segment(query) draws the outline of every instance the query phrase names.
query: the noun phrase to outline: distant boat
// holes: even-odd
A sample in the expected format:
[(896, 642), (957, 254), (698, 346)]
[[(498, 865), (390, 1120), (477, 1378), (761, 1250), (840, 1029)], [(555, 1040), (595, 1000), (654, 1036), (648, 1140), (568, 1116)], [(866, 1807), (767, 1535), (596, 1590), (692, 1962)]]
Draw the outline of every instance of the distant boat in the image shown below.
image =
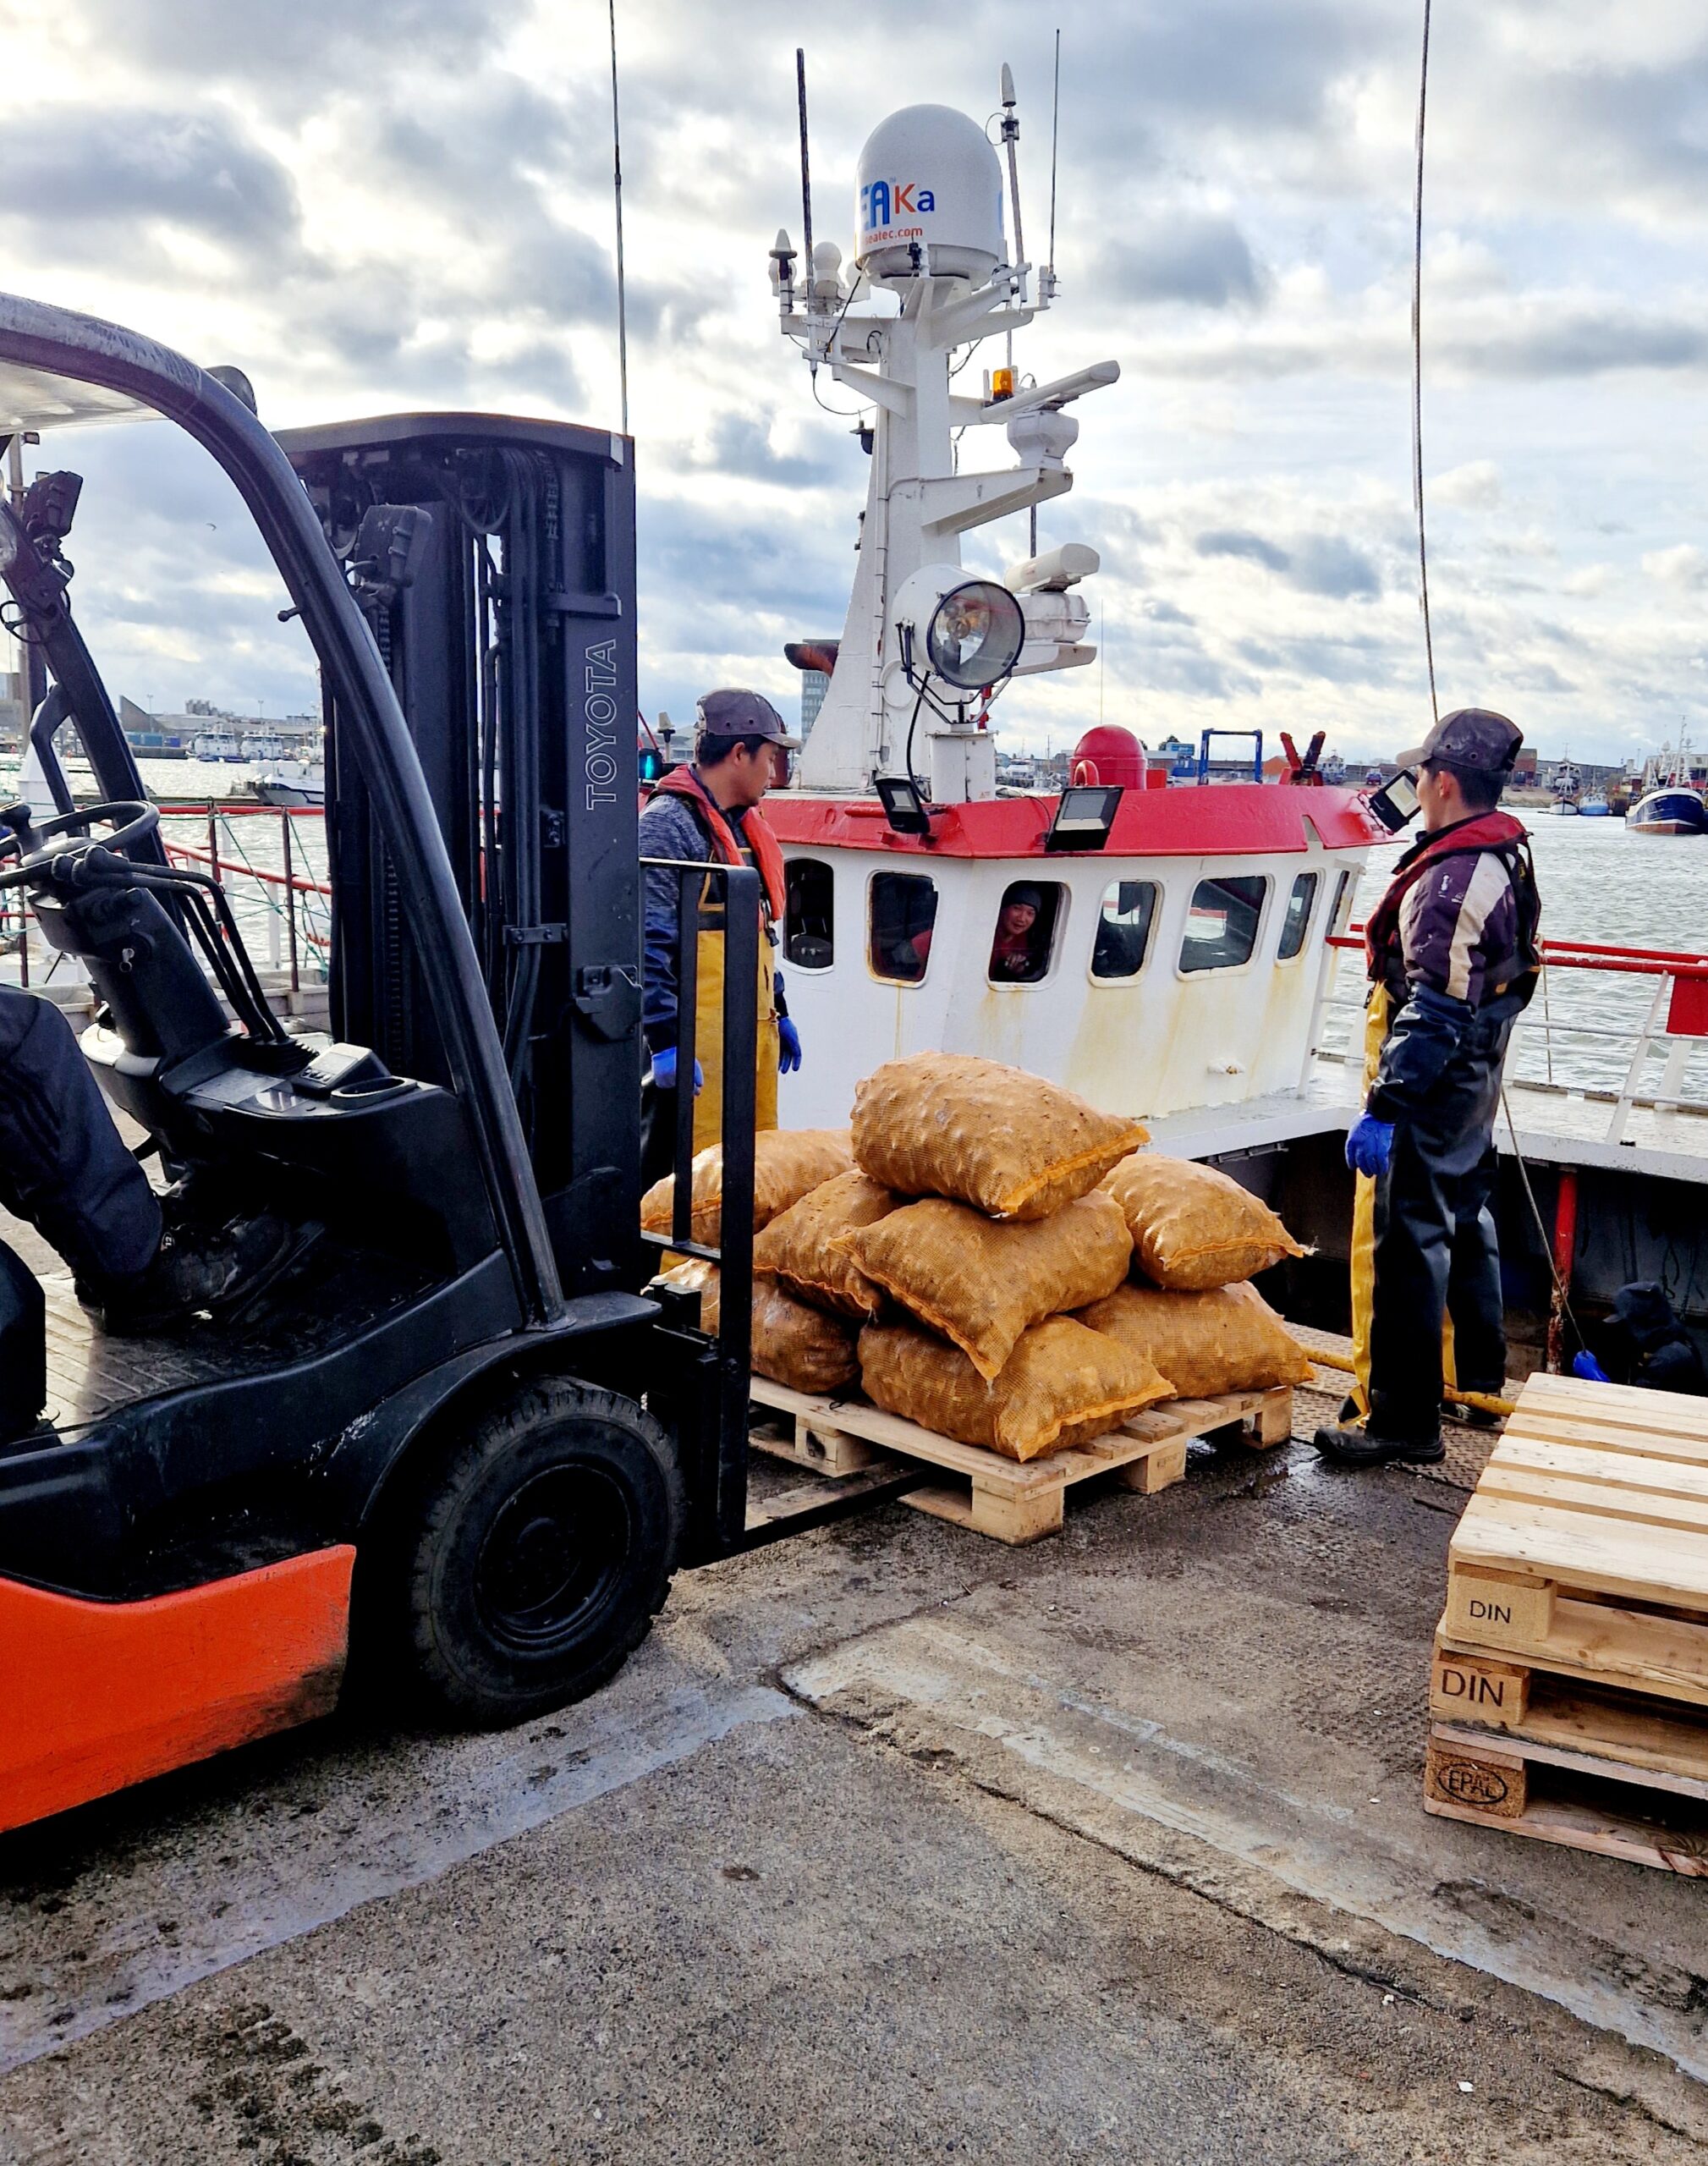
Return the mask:
[(1625, 820), (1628, 832), (1657, 835), (1708, 834), (1708, 806), (1700, 792), (1681, 786), (1664, 786), (1648, 792), (1632, 806)]
[(1579, 799), (1575, 808), (1581, 817), (1608, 817), (1611, 809), (1607, 798), (1600, 792), (1595, 792)]
[(1557, 800), (1552, 808), (1555, 814), (1561, 816), (1576, 816), (1579, 811), (1579, 805), (1573, 798), (1562, 796)]
[(325, 773), (322, 761), (286, 758), (251, 783), (253, 794), (263, 803), (276, 806), (297, 809), (324, 807), (325, 800)]
[(1693, 759), (1686, 729), (1676, 748), (1668, 746), (1645, 764), (1642, 793), (1627, 814), (1626, 827), (1631, 832), (1661, 835), (1708, 833), (1708, 801), (1705, 801), (1700, 765)]

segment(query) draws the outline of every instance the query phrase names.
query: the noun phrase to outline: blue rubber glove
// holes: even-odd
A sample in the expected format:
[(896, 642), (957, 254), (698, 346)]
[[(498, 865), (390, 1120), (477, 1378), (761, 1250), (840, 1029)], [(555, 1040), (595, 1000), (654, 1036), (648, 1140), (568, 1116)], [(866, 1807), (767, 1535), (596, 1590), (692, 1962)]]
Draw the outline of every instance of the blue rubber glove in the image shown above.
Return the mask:
[(793, 1020), (787, 1014), (777, 1017), (779, 1041), (778, 1068), (781, 1073), (788, 1073), (799, 1070), (802, 1064), (802, 1052), (799, 1035)]
[(1573, 1356), (1572, 1366), (1573, 1375), (1581, 1379), (1606, 1383), (1610, 1380), (1593, 1354), (1584, 1349)]
[[(653, 1053), (651, 1065), (651, 1080), (656, 1089), (673, 1091), (677, 1086), (678, 1048), (673, 1046), (661, 1048)], [(704, 1073), (697, 1058), (694, 1064), (694, 1092), (697, 1097), (704, 1086)]]
[(1376, 1179), (1387, 1169), (1391, 1154), (1395, 1124), (1382, 1121), (1365, 1112), (1348, 1132), (1345, 1149), (1346, 1162), (1354, 1171)]

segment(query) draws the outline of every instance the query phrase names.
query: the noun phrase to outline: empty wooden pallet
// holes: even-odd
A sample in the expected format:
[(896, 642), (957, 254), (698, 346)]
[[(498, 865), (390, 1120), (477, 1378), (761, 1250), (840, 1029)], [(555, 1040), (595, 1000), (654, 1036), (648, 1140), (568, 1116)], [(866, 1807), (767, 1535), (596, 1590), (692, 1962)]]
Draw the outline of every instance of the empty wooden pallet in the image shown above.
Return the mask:
[(804, 1394), (755, 1375), (750, 1392), (761, 1416), (751, 1442), (767, 1453), (834, 1479), (853, 1474), (888, 1457), (926, 1463), (942, 1470), (952, 1482), (914, 1490), (901, 1500), (917, 1509), (1012, 1544), (1027, 1542), (1061, 1529), (1068, 1487), (1096, 1476), (1113, 1473), (1129, 1489), (1151, 1494), (1184, 1477), (1187, 1447), (1193, 1438), (1230, 1430), (1260, 1450), (1286, 1442), (1293, 1431), (1290, 1388), (1233, 1394), (1212, 1399), (1175, 1401), (1150, 1410), (1090, 1444), (1019, 1464), (986, 1449), (943, 1438), (857, 1398), (837, 1399)]
[(1708, 1707), (1708, 1401), (1537, 1374), (1528, 1381), (1453, 1538), (1441, 1645), (1460, 1654), (1480, 1653), (1560, 1675)]
[(1425, 1802), (1428, 1811), (1698, 1876), (1708, 1872), (1708, 1405), (1674, 1395), (1540, 1375), (1528, 1381), (1450, 1544), (1448, 1595), (1433, 1655)]

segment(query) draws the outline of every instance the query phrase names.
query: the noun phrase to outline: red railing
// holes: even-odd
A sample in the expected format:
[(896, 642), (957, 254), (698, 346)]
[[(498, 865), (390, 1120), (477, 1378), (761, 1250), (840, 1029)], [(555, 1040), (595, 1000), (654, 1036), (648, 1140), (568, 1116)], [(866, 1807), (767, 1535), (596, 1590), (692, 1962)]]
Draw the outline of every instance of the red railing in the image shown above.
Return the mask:
[[(1542, 1031), (1547, 1044), (1548, 1080), (1553, 1080), (1553, 1039), (1556, 1033), (1568, 1038), (1612, 1040), (1632, 1047), (1628, 1064), (1619, 1090), (1594, 1092), (1612, 1098), (1612, 1108), (1604, 1141), (1620, 1141), (1634, 1105), (1639, 1102), (1661, 1111), (1708, 1112), (1702, 1101), (1681, 1097), (1687, 1062), (1696, 1043), (1708, 1039), (1708, 954), (1640, 948), (1631, 944), (1561, 938), (1541, 942), (1544, 998), (1540, 1014), (1534, 1004), (1521, 1020), (1519, 1028)], [(1604, 1024), (1553, 1020), (1546, 1003), (1547, 973), (1555, 970), (1607, 973), (1655, 980), (1655, 993), (1643, 1023), (1611, 1029)], [(1364, 926), (1353, 926), (1327, 940), (1334, 949), (1364, 952)], [(1657, 1090), (1644, 1088), (1644, 1069), (1657, 1048), (1667, 1056)]]

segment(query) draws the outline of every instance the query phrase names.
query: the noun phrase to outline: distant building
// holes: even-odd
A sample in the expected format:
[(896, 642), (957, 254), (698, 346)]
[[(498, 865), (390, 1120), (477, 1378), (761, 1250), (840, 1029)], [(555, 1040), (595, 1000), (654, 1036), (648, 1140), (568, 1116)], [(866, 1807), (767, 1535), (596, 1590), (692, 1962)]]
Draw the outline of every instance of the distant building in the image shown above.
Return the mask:
[(786, 643), (783, 651), (786, 658), (802, 673), (800, 712), (800, 734), (805, 743), (821, 709), (837, 658), (840, 642), (838, 637), (826, 637)]
[(804, 743), (809, 736), (822, 706), (830, 682), (828, 673), (815, 669), (809, 669), (802, 673), (800, 706), (800, 734)]

